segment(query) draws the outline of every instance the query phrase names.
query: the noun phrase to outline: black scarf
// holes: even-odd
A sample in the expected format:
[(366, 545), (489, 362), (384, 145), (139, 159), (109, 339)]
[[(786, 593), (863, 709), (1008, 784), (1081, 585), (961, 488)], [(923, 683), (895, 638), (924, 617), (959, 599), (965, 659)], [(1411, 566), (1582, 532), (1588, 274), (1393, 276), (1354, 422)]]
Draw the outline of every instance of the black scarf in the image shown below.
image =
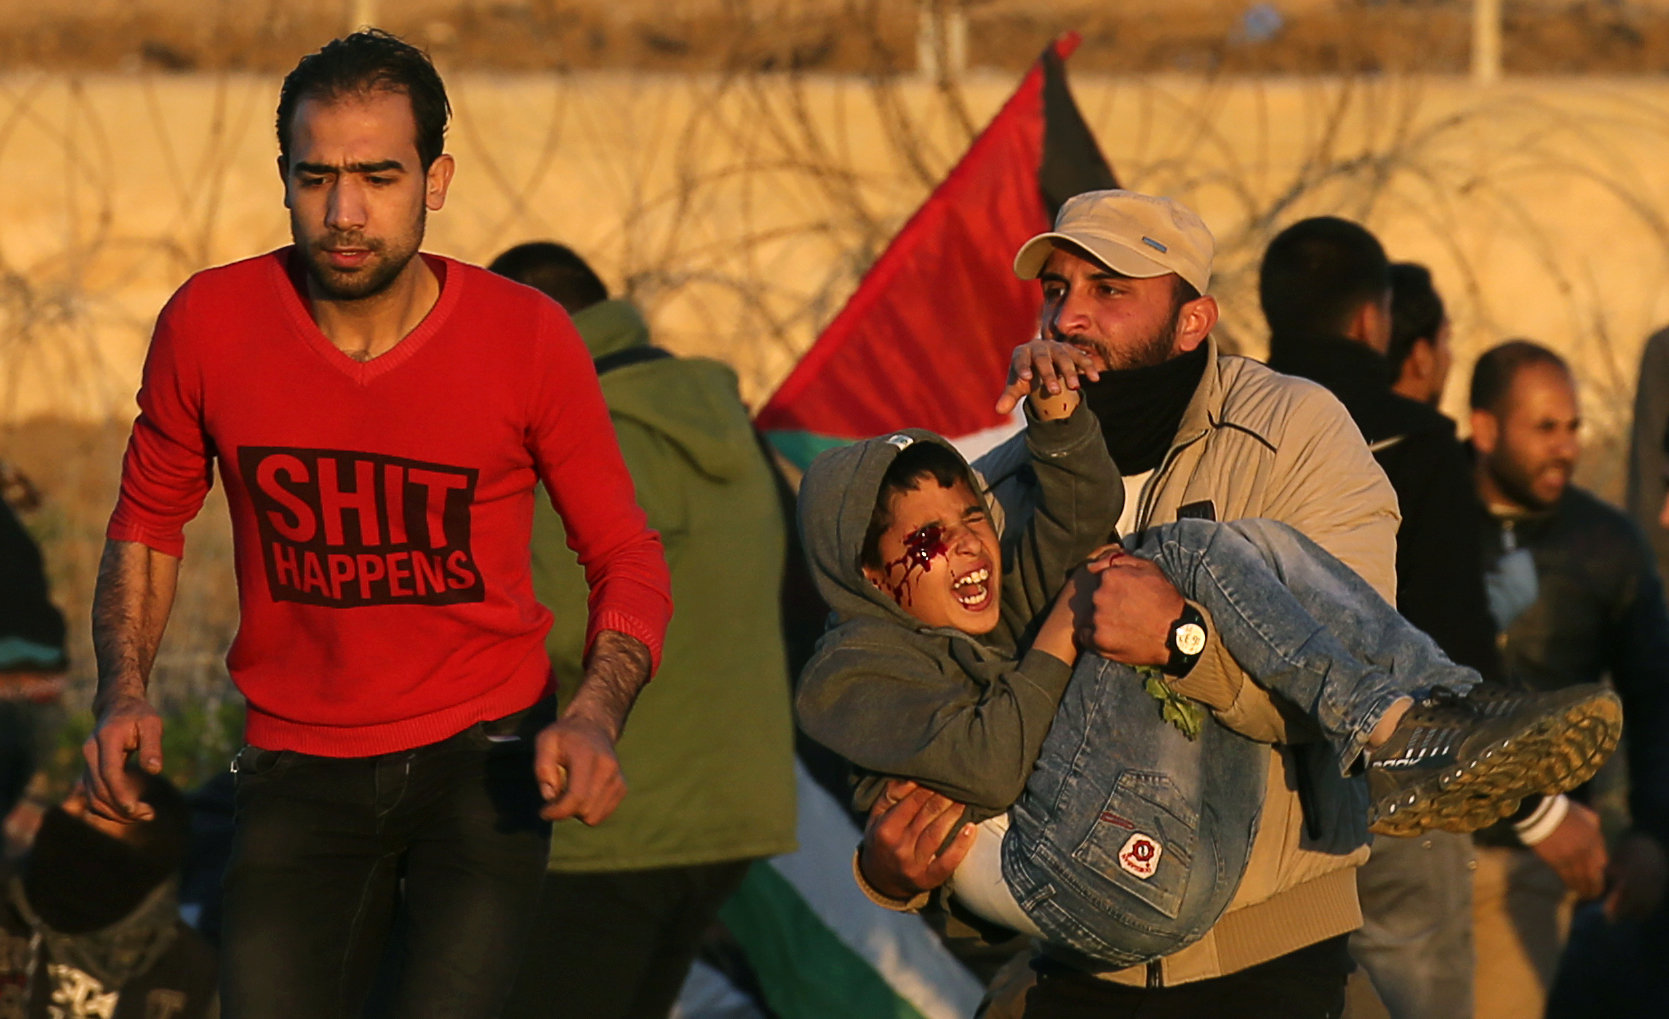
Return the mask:
[(1180, 420), (1203, 377), (1208, 358), (1207, 346), (1203, 343), (1194, 350), (1154, 366), (1116, 371), (1103, 371), (1098, 382), (1085, 381), (1082, 390), (1088, 405), (1100, 421), (1108, 450), (1121, 472), (1128, 476), (1158, 468), (1175, 439)]

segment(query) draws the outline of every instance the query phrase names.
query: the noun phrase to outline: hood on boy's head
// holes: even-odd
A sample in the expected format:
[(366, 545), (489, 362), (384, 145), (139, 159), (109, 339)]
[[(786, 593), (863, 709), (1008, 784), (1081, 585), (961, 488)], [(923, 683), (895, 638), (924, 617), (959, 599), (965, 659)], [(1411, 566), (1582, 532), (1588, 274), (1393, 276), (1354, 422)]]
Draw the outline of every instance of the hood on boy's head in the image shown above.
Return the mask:
[(905, 429), (823, 452), (813, 462), (802, 477), (798, 498), (799, 528), (810, 568), (820, 594), (840, 621), (859, 615), (880, 616), (915, 627), (917, 621), (865, 577), (862, 568), (862, 549), (883, 477), (902, 450), (918, 442), (931, 442), (950, 450), (965, 467), (970, 487), (978, 494), (983, 490), (978, 478), (949, 440), (925, 429)]

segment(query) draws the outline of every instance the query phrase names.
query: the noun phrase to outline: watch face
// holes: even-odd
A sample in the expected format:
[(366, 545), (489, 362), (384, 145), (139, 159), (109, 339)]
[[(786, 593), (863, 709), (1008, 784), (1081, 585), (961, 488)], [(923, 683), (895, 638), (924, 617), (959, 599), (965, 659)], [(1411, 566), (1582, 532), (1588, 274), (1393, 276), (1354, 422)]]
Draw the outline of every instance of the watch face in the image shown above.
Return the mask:
[(1174, 634), (1175, 646), (1183, 655), (1198, 655), (1205, 647), (1207, 640), (1206, 632), (1203, 626), (1190, 622), (1177, 627)]

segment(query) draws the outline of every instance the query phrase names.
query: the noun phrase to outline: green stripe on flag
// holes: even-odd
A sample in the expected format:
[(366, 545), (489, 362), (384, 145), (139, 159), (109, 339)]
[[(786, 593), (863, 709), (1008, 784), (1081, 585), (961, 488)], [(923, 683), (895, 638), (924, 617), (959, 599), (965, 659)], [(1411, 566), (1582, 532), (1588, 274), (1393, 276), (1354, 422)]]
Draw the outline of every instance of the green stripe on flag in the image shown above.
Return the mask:
[(838, 1015), (868, 1019), (923, 1019), (922, 1013), (897, 994), (877, 970), (845, 944), (774, 868), (764, 861), (754, 863), (740, 888), (720, 910), (720, 919), (742, 947), (772, 1011), (784, 1019), (829, 1019)]
[(829, 449), (849, 444), (855, 440), (848, 438), (839, 438), (806, 431), (773, 430), (765, 433), (766, 439), (776, 451), (802, 471), (821, 453)]

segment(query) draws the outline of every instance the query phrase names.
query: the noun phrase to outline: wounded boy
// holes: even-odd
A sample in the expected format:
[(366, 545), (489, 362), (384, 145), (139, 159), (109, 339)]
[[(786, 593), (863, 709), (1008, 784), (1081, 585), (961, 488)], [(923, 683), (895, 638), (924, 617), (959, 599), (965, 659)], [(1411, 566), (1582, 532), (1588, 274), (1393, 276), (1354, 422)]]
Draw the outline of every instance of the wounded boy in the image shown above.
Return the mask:
[[(796, 711), (804, 731), (849, 760), (859, 772), (856, 799), (867, 810), (890, 777), (912, 779), (968, 806), (975, 843), (952, 881), (951, 894), (985, 919), (1040, 937), (1104, 965), (1129, 966), (1168, 954), (1197, 939), (1222, 914), (1236, 890), (1256, 831), (1265, 777), (1259, 743), (1205, 720), (1202, 708), (1174, 694), (1163, 677), (1213, 665), (1198, 656), (1208, 628), (1248, 674), (1304, 716), (1346, 774), (1390, 771), (1373, 763), (1376, 751), (1400, 766), (1392, 773), (1376, 773), (1370, 782), (1374, 830), (1408, 835), (1433, 826), (1469, 832), (1509, 813), (1529, 793), (1565, 789), (1588, 779), (1617, 743), (1622, 718), (1614, 695), (1592, 686), (1546, 699), (1509, 694), (1482, 709), (1462, 701), (1477, 674), (1452, 663), (1353, 572), (1292, 529), (1264, 519), (1221, 524), (1193, 520), (1152, 528), (1130, 548), (1096, 551), (1114, 531), (1123, 489), (1093, 416), (1071, 393), (1027, 397), (1028, 438), (1040, 504), (1020, 533), (1001, 546), (978, 480), (948, 441), (912, 429), (824, 453), (807, 471), (800, 491), (801, 534), (822, 596), (835, 614), (831, 627), (802, 674)], [(1143, 683), (1111, 663), (1073, 679), (1075, 611), (1103, 571), (1154, 563), (1177, 591), (1170, 643)]]

